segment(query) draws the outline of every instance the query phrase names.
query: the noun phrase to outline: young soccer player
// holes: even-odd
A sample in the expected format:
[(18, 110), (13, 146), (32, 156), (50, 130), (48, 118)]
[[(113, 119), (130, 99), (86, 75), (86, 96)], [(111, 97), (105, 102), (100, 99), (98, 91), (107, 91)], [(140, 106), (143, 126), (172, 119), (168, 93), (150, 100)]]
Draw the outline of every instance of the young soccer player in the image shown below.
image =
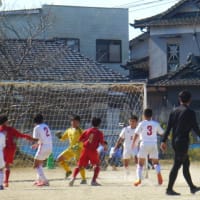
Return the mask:
[(8, 118), (6, 115), (1, 115), (0, 118), (0, 132), (2, 132), (5, 134), (6, 140), (6, 145), (4, 149), (4, 153), (5, 169), (4, 183), (4, 187), (8, 187), (10, 172), (10, 166), (13, 162), (16, 150), (16, 139), (21, 138), (22, 138), (26, 139), (30, 141), (34, 141), (34, 140), (30, 135), (24, 134), (21, 133), (14, 128), (10, 126), (9, 127)]
[[(57, 159), (60, 166), (62, 166), (66, 173), (66, 176), (64, 177), (68, 178), (71, 174), (72, 172), (68, 163), (66, 162), (69, 162), (73, 157), (77, 162), (79, 159), (83, 144), (79, 140), (80, 137), (83, 132), (83, 131), (80, 127), (80, 116), (76, 115), (75, 115), (71, 117), (71, 127), (67, 129), (64, 133), (64, 135), (61, 131), (61, 133), (57, 132), (56, 134), (58, 138), (62, 141), (64, 141), (68, 140), (69, 142), (69, 147), (60, 154)], [(80, 172), (82, 179), (80, 183), (81, 184), (86, 184), (87, 182), (86, 183), (85, 169), (82, 169)]]
[(88, 129), (85, 131), (84, 131), (79, 140), (82, 142), (83, 142), (83, 150), (82, 150), (80, 158), (78, 162), (78, 167), (75, 168), (73, 174), (73, 178), (70, 180), (69, 185), (69, 186), (73, 186), (75, 180), (78, 173), (79, 173), (80, 169), (87, 167), (89, 162), (90, 161), (94, 168), (94, 174), (91, 183), (92, 186), (100, 186), (100, 185), (96, 180), (100, 171), (100, 161), (97, 149), (100, 144), (103, 145), (104, 143), (104, 138), (103, 133), (97, 128), (99, 127), (101, 123), (101, 119), (96, 117), (95, 116), (92, 120), (92, 125), (93, 127)]
[(126, 127), (122, 129), (121, 134), (120, 132), (119, 138), (115, 146), (115, 151), (117, 147), (120, 143), (123, 143), (123, 160), (125, 169), (128, 175), (129, 173), (128, 169), (129, 165), (129, 162), (132, 157), (134, 158), (136, 164), (137, 162), (137, 157), (138, 149), (137, 145), (134, 149), (132, 147), (133, 139), (135, 132), (136, 127), (138, 122), (138, 117), (134, 115), (132, 115), (129, 120), (129, 126)]
[(36, 169), (37, 173), (37, 179), (34, 184), (38, 186), (49, 186), (49, 183), (43, 171), (43, 161), (47, 159), (52, 152), (52, 137), (51, 132), (48, 126), (48, 125), (43, 122), (43, 117), (41, 114), (37, 114), (34, 118), (33, 120), (35, 125), (33, 132), (33, 138), (38, 141), (37, 142), (36, 144), (32, 145), (32, 148), (37, 149), (37, 151), (34, 158), (34, 168)]
[(185, 179), (187, 183), (190, 188), (190, 192), (193, 194), (199, 191), (200, 191), (200, 187), (195, 186), (193, 183), (190, 173), (189, 169), (190, 165), (190, 162), (188, 154), (189, 142), (189, 135), (191, 130), (193, 130), (200, 138), (200, 130), (196, 119), (196, 115), (195, 113), (189, 106), (191, 102), (191, 93), (188, 91), (183, 91), (179, 93), (179, 99), (180, 105), (176, 109), (172, 111), (169, 117), (168, 125), (161, 144), (161, 148), (162, 150), (166, 150), (166, 142), (170, 133), (170, 132), (172, 128), (172, 147), (174, 151), (175, 155), (174, 156), (174, 163), (172, 168), (170, 172), (168, 186), (166, 190), (166, 194), (169, 195), (180, 195), (180, 193), (175, 192), (173, 189), (174, 184), (178, 174), (180, 168), (182, 164), (183, 168), (183, 174)]
[(2, 132), (0, 132), (0, 190), (3, 190), (4, 189), (3, 184), (3, 170), (5, 165), (3, 151), (5, 147), (5, 134)]
[(163, 135), (164, 131), (161, 127), (158, 122), (152, 120), (152, 114), (153, 114), (151, 109), (148, 108), (144, 110), (143, 114), (144, 120), (138, 124), (138, 125), (135, 131), (135, 135), (133, 139), (133, 147), (134, 147), (139, 136), (140, 138), (140, 146), (138, 154), (138, 163), (136, 172), (137, 176), (138, 179), (134, 182), (134, 185), (137, 186), (141, 184), (143, 168), (146, 159), (149, 154), (149, 156), (150, 160), (151, 158), (153, 163), (157, 174), (158, 183), (160, 186), (163, 182), (162, 176), (161, 174), (161, 170), (158, 158), (157, 138), (157, 134), (162, 135)]
[(106, 158), (106, 156), (108, 152), (108, 145), (107, 141), (104, 141), (104, 145), (100, 145), (97, 150), (97, 151), (99, 155), (101, 170), (106, 170), (108, 165)]
[(122, 166), (121, 159), (122, 161), (123, 148), (121, 143), (120, 143), (115, 147), (111, 147), (109, 154), (109, 163), (112, 167), (112, 170), (115, 171), (117, 170), (117, 167)]

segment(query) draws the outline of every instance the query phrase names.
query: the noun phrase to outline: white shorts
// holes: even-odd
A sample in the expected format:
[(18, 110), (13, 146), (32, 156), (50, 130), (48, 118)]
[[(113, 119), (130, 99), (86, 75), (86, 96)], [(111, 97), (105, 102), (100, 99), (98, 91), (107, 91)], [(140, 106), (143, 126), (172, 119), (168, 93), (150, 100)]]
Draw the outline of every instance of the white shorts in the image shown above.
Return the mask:
[(141, 158), (147, 158), (148, 155), (150, 157), (148, 158), (154, 159), (158, 159), (158, 151), (157, 144), (151, 144), (143, 145), (145, 144), (140, 144), (139, 152), (138, 153), (138, 157)]
[(52, 152), (52, 145), (46, 144), (47, 145), (43, 144), (39, 146), (34, 158), (38, 160), (45, 160), (49, 157)]
[(0, 169), (1, 169), (5, 167), (5, 163), (4, 158), (3, 151), (0, 151)]
[(137, 157), (138, 152), (138, 148), (137, 147), (133, 149), (128, 149), (124, 148), (123, 153), (123, 159), (130, 159), (132, 157), (133, 159), (136, 155)]

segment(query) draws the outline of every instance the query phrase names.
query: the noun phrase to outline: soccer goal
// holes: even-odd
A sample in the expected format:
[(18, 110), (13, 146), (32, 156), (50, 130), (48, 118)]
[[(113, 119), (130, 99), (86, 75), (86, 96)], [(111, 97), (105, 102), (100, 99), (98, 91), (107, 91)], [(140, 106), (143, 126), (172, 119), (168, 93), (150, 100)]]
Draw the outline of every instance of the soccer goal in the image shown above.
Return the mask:
[[(0, 83), (0, 89), (1, 93), (0, 98), (0, 114), (4, 113), (8, 115), (10, 120), (10, 124), (22, 132), (32, 134), (33, 126), (33, 116), (37, 113), (41, 113), (44, 115), (45, 121), (48, 124), (52, 131), (53, 137), (53, 153), (54, 159), (64, 149), (67, 147), (68, 143), (61, 143), (54, 135), (55, 131), (60, 130), (64, 131), (70, 124), (69, 118), (73, 113), (81, 116), (81, 125), (83, 129), (90, 127), (91, 118), (95, 116), (101, 117), (102, 121), (101, 129), (103, 130), (106, 140), (108, 140), (109, 145), (113, 145), (115, 143), (121, 129), (120, 124), (126, 124), (130, 115), (135, 114), (140, 118), (144, 107), (146, 106), (146, 85), (142, 83), (97, 83), (93, 84), (77, 83), (45, 83), (17, 82), (7, 83)], [(28, 164), (32, 164), (34, 152), (30, 147), (30, 143), (24, 140), (17, 140), (18, 150), (15, 159), (15, 165), (20, 161), (20, 166), (27, 166)]]

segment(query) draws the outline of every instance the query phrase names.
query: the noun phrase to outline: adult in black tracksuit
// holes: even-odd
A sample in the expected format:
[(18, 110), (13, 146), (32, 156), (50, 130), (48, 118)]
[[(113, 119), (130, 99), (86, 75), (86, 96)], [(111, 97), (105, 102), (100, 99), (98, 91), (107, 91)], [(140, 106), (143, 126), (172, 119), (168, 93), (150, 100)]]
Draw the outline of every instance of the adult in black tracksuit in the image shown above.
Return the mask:
[(178, 94), (180, 95), (179, 96), (180, 106), (171, 112), (166, 130), (161, 144), (161, 148), (162, 150), (166, 150), (166, 142), (170, 133), (170, 132), (172, 128), (172, 146), (175, 154), (174, 163), (169, 175), (169, 179), (168, 186), (166, 192), (166, 194), (171, 195), (180, 195), (180, 193), (178, 193), (173, 190), (173, 186), (177, 177), (179, 168), (183, 165), (183, 174), (186, 181), (190, 188), (191, 193), (195, 193), (198, 191), (200, 191), (200, 187), (195, 186), (192, 181), (189, 169), (190, 163), (188, 154), (189, 142), (189, 134), (192, 129), (199, 137), (200, 135), (200, 130), (197, 123), (196, 119), (196, 115), (194, 111), (189, 108), (189, 106), (191, 102), (191, 95), (189, 91), (183, 91)]

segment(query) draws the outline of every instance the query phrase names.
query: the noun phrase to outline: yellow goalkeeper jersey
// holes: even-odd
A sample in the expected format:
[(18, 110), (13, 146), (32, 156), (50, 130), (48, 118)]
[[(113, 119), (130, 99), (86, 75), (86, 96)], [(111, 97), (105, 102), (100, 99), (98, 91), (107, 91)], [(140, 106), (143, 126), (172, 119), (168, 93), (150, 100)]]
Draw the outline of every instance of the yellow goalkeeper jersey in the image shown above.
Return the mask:
[(83, 132), (84, 131), (80, 128), (68, 128), (64, 133), (61, 138), (60, 140), (62, 141), (69, 140), (69, 145), (72, 146), (77, 145), (75, 144), (79, 143), (79, 139), (81, 135)]

